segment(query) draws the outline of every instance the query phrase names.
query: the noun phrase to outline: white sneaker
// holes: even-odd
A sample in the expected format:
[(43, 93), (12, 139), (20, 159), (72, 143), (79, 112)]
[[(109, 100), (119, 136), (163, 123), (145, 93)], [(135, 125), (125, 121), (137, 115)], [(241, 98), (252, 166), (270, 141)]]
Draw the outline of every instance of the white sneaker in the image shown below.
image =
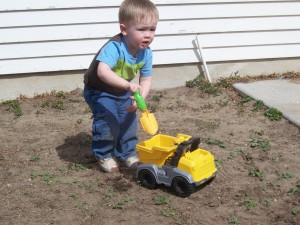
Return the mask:
[(110, 173), (114, 172), (118, 172), (119, 170), (117, 162), (112, 158), (105, 158), (107, 159), (99, 160), (98, 159), (98, 163), (100, 167), (100, 168), (106, 172)]
[(126, 167), (130, 168), (131, 169), (135, 169), (140, 162), (139, 158), (136, 156), (132, 156), (128, 158), (125, 162)]

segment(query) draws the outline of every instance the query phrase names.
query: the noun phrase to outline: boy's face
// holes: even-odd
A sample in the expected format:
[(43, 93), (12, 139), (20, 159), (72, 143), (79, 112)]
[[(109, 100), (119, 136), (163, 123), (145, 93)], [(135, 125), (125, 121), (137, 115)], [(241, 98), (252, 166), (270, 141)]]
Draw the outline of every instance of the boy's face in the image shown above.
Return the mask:
[(150, 20), (145, 22), (137, 23), (131, 22), (127, 24), (122, 24), (120, 25), (121, 31), (125, 38), (127, 46), (128, 46), (129, 50), (132, 55), (135, 55), (139, 49), (144, 49), (148, 47), (152, 42), (154, 38), (157, 25), (157, 21), (154, 21)]

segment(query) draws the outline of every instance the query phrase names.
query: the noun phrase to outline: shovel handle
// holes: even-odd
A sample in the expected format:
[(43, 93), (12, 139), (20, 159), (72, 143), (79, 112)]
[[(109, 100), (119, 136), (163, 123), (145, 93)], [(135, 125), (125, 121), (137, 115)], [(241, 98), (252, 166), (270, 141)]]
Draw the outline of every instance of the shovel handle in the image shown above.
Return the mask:
[(147, 109), (147, 105), (144, 99), (140, 94), (140, 91), (138, 90), (134, 92), (133, 95), (135, 100), (137, 104), (137, 106), (141, 111), (145, 111)]

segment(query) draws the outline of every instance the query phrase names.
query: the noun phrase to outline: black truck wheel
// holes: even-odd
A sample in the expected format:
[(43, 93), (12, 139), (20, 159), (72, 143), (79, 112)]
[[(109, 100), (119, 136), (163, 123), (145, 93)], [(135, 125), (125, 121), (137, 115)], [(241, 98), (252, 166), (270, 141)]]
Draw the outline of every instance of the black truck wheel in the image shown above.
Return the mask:
[(195, 185), (188, 182), (188, 180), (186, 178), (178, 176), (179, 177), (175, 177), (172, 182), (172, 188), (176, 195), (177, 195), (181, 197), (187, 197), (191, 195), (195, 190)]
[(146, 169), (142, 169), (138, 174), (138, 179), (143, 187), (150, 189), (153, 189), (157, 187), (157, 183), (154, 175), (151, 171)]

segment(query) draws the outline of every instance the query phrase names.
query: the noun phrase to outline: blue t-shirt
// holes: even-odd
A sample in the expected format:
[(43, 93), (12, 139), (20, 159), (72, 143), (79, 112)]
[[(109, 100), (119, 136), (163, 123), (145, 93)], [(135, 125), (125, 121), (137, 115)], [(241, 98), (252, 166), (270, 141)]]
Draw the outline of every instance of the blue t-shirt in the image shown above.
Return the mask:
[(137, 74), (138, 71), (140, 71), (140, 77), (148, 77), (152, 75), (152, 52), (150, 48), (142, 49), (138, 50), (136, 56), (132, 56), (129, 51), (126, 44), (125, 40), (122, 34), (121, 34), (112, 39), (102, 47), (102, 48), (96, 59), (97, 61), (106, 63), (113, 71), (121, 77), (129, 81), (133, 79)]

